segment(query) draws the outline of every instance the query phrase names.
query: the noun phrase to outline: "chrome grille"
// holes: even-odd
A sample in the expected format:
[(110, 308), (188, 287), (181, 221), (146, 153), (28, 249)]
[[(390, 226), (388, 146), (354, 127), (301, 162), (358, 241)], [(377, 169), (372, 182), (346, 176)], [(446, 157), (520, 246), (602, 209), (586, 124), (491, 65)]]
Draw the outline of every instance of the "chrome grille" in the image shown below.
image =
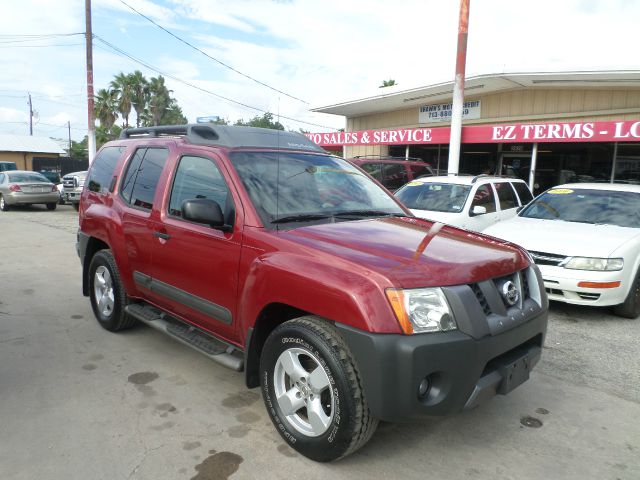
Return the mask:
[(567, 258), (566, 256), (549, 253), (533, 251), (529, 251), (530, 255), (533, 257), (534, 261), (537, 265), (545, 265), (558, 266)]

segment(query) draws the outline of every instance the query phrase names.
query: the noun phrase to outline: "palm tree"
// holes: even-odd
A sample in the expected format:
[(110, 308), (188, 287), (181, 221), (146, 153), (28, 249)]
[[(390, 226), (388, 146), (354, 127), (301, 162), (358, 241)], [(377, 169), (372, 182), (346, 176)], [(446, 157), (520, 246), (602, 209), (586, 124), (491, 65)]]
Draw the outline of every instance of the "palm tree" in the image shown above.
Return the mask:
[(117, 118), (117, 98), (114, 92), (108, 89), (99, 89), (94, 99), (94, 112), (95, 116), (100, 122), (101, 126), (105, 128), (107, 132), (110, 132)]
[(132, 95), (131, 95), (133, 107), (136, 113), (136, 127), (140, 127), (143, 114), (147, 106), (149, 98), (149, 84), (147, 80), (143, 75), (141, 71), (137, 70), (130, 74), (129, 75), (129, 83), (131, 87)]
[(132, 107), (132, 102), (133, 92), (130, 75), (125, 75), (124, 73), (120, 72), (110, 84), (111, 88), (118, 95), (118, 105), (117, 109), (124, 119), (123, 126), (126, 129), (129, 125), (128, 120)]
[(149, 99), (148, 106), (149, 114), (147, 117), (147, 122), (154, 126), (160, 125), (163, 117), (171, 104), (171, 91), (166, 87), (164, 77), (160, 75), (157, 77), (153, 77), (150, 79), (148, 88), (149, 92)]

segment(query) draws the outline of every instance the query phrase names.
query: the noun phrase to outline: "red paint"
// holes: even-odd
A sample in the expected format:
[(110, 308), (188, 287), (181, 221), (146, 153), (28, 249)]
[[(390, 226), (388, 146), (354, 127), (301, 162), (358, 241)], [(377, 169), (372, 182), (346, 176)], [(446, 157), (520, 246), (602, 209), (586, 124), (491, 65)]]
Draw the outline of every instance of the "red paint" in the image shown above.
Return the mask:
[[(535, 143), (614, 142), (640, 142), (640, 121), (586, 122), (558, 122), (519, 124), (504, 124), (473, 126), (463, 126), (462, 131), (462, 143)], [(450, 127), (437, 127), (433, 128), (411, 128), (328, 133), (310, 133), (305, 135), (320, 146), (379, 145), (445, 144), (449, 143)]]
[[(414, 218), (386, 218), (317, 225), (278, 231), (263, 228), (250, 199), (235, 172), (224, 148), (191, 145), (180, 139), (146, 139), (111, 142), (109, 146), (121, 145), (127, 147), (114, 171), (118, 179), (113, 193), (83, 190), (80, 212), (80, 225), (82, 232), (105, 243), (114, 253), (127, 294), (133, 299), (144, 299), (185, 321), (196, 325), (242, 347), (247, 333), (267, 306), (277, 303), (286, 305), (367, 331), (386, 333), (402, 333), (384, 291), (388, 288), (412, 288), (466, 284), (503, 276), (526, 267), (529, 263), (522, 250), (513, 245), (477, 234)], [(185, 154), (205, 156), (215, 161), (229, 186), (236, 209), (236, 222), (232, 232), (225, 232), (171, 218), (166, 214), (174, 171), (180, 156)], [(169, 150), (169, 157), (162, 172), (151, 212), (132, 208), (118, 194), (126, 161), (140, 143), (149, 146), (160, 144)], [(133, 281), (133, 271), (138, 271), (225, 308), (232, 313), (233, 323), (224, 325), (190, 308), (137, 285)], [(168, 242), (153, 236), (154, 231), (172, 235)]]

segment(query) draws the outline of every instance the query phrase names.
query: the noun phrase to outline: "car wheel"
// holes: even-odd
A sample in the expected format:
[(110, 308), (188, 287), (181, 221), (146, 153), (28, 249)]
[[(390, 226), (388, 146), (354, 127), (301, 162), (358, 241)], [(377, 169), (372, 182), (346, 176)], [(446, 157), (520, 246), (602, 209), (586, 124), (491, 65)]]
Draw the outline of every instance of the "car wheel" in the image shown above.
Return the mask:
[(6, 202), (3, 196), (3, 195), (0, 194), (0, 210), (5, 212), (9, 210), (9, 206)]
[(284, 323), (275, 328), (265, 342), (261, 356), (260, 366), (261, 388), (268, 413), (276, 429), (290, 446), (312, 460), (324, 462), (331, 461), (351, 454), (361, 447), (370, 439), (379, 421), (371, 417), (360, 381), (357, 366), (346, 344), (334, 326), (319, 317), (305, 316)]
[(614, 312), (615, 314), (622, 317), (634, 319), (640, 315), (640, 271), (636, 276), (627, 296), (624, 303), (614, 306)]
[(55, 210), (57, 208), (57, 204), (55, 203), (47, 203), (46, 206), (47, 210)]
[(101, 250), (93, 256), (89, 269), (89, 289), (91, 304), (95, 317), (103, 328), (113, 332), (122, 330), (130, 327), (135, 323), (135, 319), (127, 314), (124, 309), (127, 303), (127, 297), (123, 287), (118, 269), (113, 256), (110, 250)]

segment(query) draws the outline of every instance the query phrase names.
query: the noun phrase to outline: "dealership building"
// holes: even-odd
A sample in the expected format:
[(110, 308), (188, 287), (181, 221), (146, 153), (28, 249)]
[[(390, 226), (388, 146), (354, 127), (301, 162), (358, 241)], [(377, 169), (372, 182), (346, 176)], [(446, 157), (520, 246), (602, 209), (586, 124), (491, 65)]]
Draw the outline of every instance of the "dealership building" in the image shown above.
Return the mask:
[[(490, 173), (512, 175), (526, 180), (537, 193), (556, 184), (587, 181), (640, 183), (640, 71), (602, 71), (597, 72), (529, 73), (483, 75), (466, 79), (459, 173)], [(342, 147), (346, 158), (358, 156), (390, 156), (422, 159), (440, 172), (447, 171), (453, 82), (405, 90), (383, 88), (379, 95), (315, 109), (312, 111), (346, 116), (345, 132), (307, 134), (314, 142), (328, 149)]]

